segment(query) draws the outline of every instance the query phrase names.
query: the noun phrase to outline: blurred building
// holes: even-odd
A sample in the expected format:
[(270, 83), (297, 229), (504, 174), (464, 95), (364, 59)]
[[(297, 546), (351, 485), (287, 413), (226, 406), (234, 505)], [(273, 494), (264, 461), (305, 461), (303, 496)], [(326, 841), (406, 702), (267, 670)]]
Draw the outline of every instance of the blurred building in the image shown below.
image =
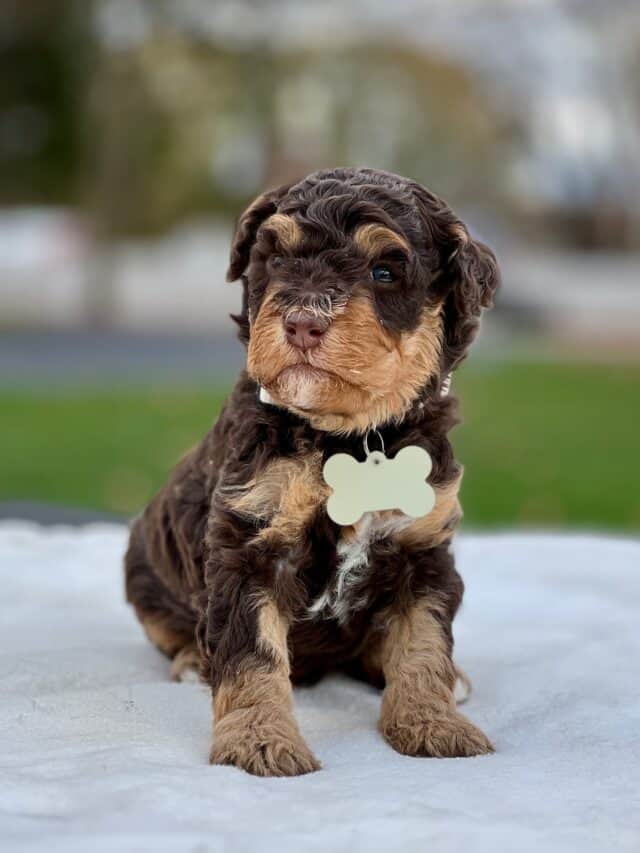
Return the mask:
[(0, 311), (7, 324), (68, 326), (88, 322), (131, 328), (212, 328), (236, 307), (236, 292), (222, 284), (231, 219), (259, 189), (331, 164), (366, 164), (412, 175), (446, 197), (502, 255), (505, 274), (501, 316), (505, 326), (609, 343), (633, 340), (637, 321), (640, 235), (640, 6), (631, 0), (468, 0), (454, 4), (443, 0), (362, 0), (358, 2), (261, 0), (93, 0), (85, 3), (46, 1), (13, 6), (3, 24), (3, 77), (9, 81), (0, 102), (0, 269)]

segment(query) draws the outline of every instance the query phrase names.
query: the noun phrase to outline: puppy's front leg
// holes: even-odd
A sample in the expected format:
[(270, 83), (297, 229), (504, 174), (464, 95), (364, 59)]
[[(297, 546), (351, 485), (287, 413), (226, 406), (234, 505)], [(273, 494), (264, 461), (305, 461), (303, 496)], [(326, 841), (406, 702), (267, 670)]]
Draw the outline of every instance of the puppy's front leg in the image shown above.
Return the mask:
[(318, 770), (320, 766), (301, 736), (294, 717), (287, 645), (287, 622), (272, 598), (262, 597), (258, 600), (241, 601), (227, 610), (227, 620), (218, 635), (212, 661), (214, 724), (214, 741), (210, 756), (211, 763), (233, 765), (259, 776), (295, 776)]
[(380, 728), (383, 735), (393, 748), (404, 754), (414, 756), (451, 757), (473, 756), (493, 752), (493, 748), (486, 736), (465, 717), (457, 712), (454, 691), (456, 675), (450, 655), (450, 645), (443, 625), (446, 618), (443, 608), (425, 598), (412, 604), (404, 611), (390, 618), (380, 649), (380, 661), (386, 684), (383, 695)]

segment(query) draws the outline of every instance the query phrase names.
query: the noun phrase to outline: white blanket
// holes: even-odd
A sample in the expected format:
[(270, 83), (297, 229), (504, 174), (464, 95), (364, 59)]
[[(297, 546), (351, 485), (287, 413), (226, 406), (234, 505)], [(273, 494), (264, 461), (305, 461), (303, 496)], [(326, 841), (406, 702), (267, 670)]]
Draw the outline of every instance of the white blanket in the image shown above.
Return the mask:
[(491, 757), (449, 760), (413, 759), (393, 753), (375, 730), (380, 697), (375, 690), (337, 676), (295, 694), (300, 727), (323, 764), (322, 772), (294, 779), (257, 779), (233, 768), (208, 766), (210, 699), (203, 685), (170, 683), (167, 662), (149, 645), (122, 597), (121, 559), (127, 531), (117, 526), (42, 529), (26, 523), (0, 524), (2, 619), (0, 629), (0, 841), (3, 851), (271, 851), (282, 853), (491, 851), (495, 852), (640, 850), (640, 733), (639, 666), (640, 542), (581, 536), (465, 536), (458, 543), (459, 565), (468, 587), (464, 607), (456, 622), (456, 657), (476, 686), (465, 712), (493, 738), (498, 752)]

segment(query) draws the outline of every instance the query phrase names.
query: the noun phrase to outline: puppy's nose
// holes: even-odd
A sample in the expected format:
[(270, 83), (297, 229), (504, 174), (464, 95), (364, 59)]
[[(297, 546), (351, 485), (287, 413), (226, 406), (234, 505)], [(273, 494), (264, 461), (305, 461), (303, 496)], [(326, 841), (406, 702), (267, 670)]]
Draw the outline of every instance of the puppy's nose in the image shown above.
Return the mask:
[(288, 315), (284, 323), (284, 327), (287, 340), (293, 346), (304, 351), (312, 348), (318, 345), (329, 326), (329, 320), (324, 318), (311, 316), (307, 313), (300, 311), (295, 311)]

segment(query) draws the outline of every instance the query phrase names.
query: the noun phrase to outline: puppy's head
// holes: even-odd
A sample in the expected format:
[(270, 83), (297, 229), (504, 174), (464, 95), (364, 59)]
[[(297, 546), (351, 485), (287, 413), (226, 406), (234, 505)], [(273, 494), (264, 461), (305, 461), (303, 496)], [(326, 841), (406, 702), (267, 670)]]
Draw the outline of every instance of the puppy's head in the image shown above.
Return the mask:
[(235, 318), (248, 345), (247, 370), (274, 402), (309, 420), (316, 428), (339, 432), (363, 431), (401, 418), (422, 392), (438, 392), (446, 377), (464, 357), (476, 331), (481, 309), (490, 305), (499, 279), (495, 259), (489, 248), (471, 238), (465, 226), (443, 201), (416, 183), (392, 174), (368, 169), (336, 169), (314, 173), (301, 182), (265, 193), (253, 202), (239, 220), (232, 247), (228, 280), (243, 279), (244, 293), (242, 314)]

